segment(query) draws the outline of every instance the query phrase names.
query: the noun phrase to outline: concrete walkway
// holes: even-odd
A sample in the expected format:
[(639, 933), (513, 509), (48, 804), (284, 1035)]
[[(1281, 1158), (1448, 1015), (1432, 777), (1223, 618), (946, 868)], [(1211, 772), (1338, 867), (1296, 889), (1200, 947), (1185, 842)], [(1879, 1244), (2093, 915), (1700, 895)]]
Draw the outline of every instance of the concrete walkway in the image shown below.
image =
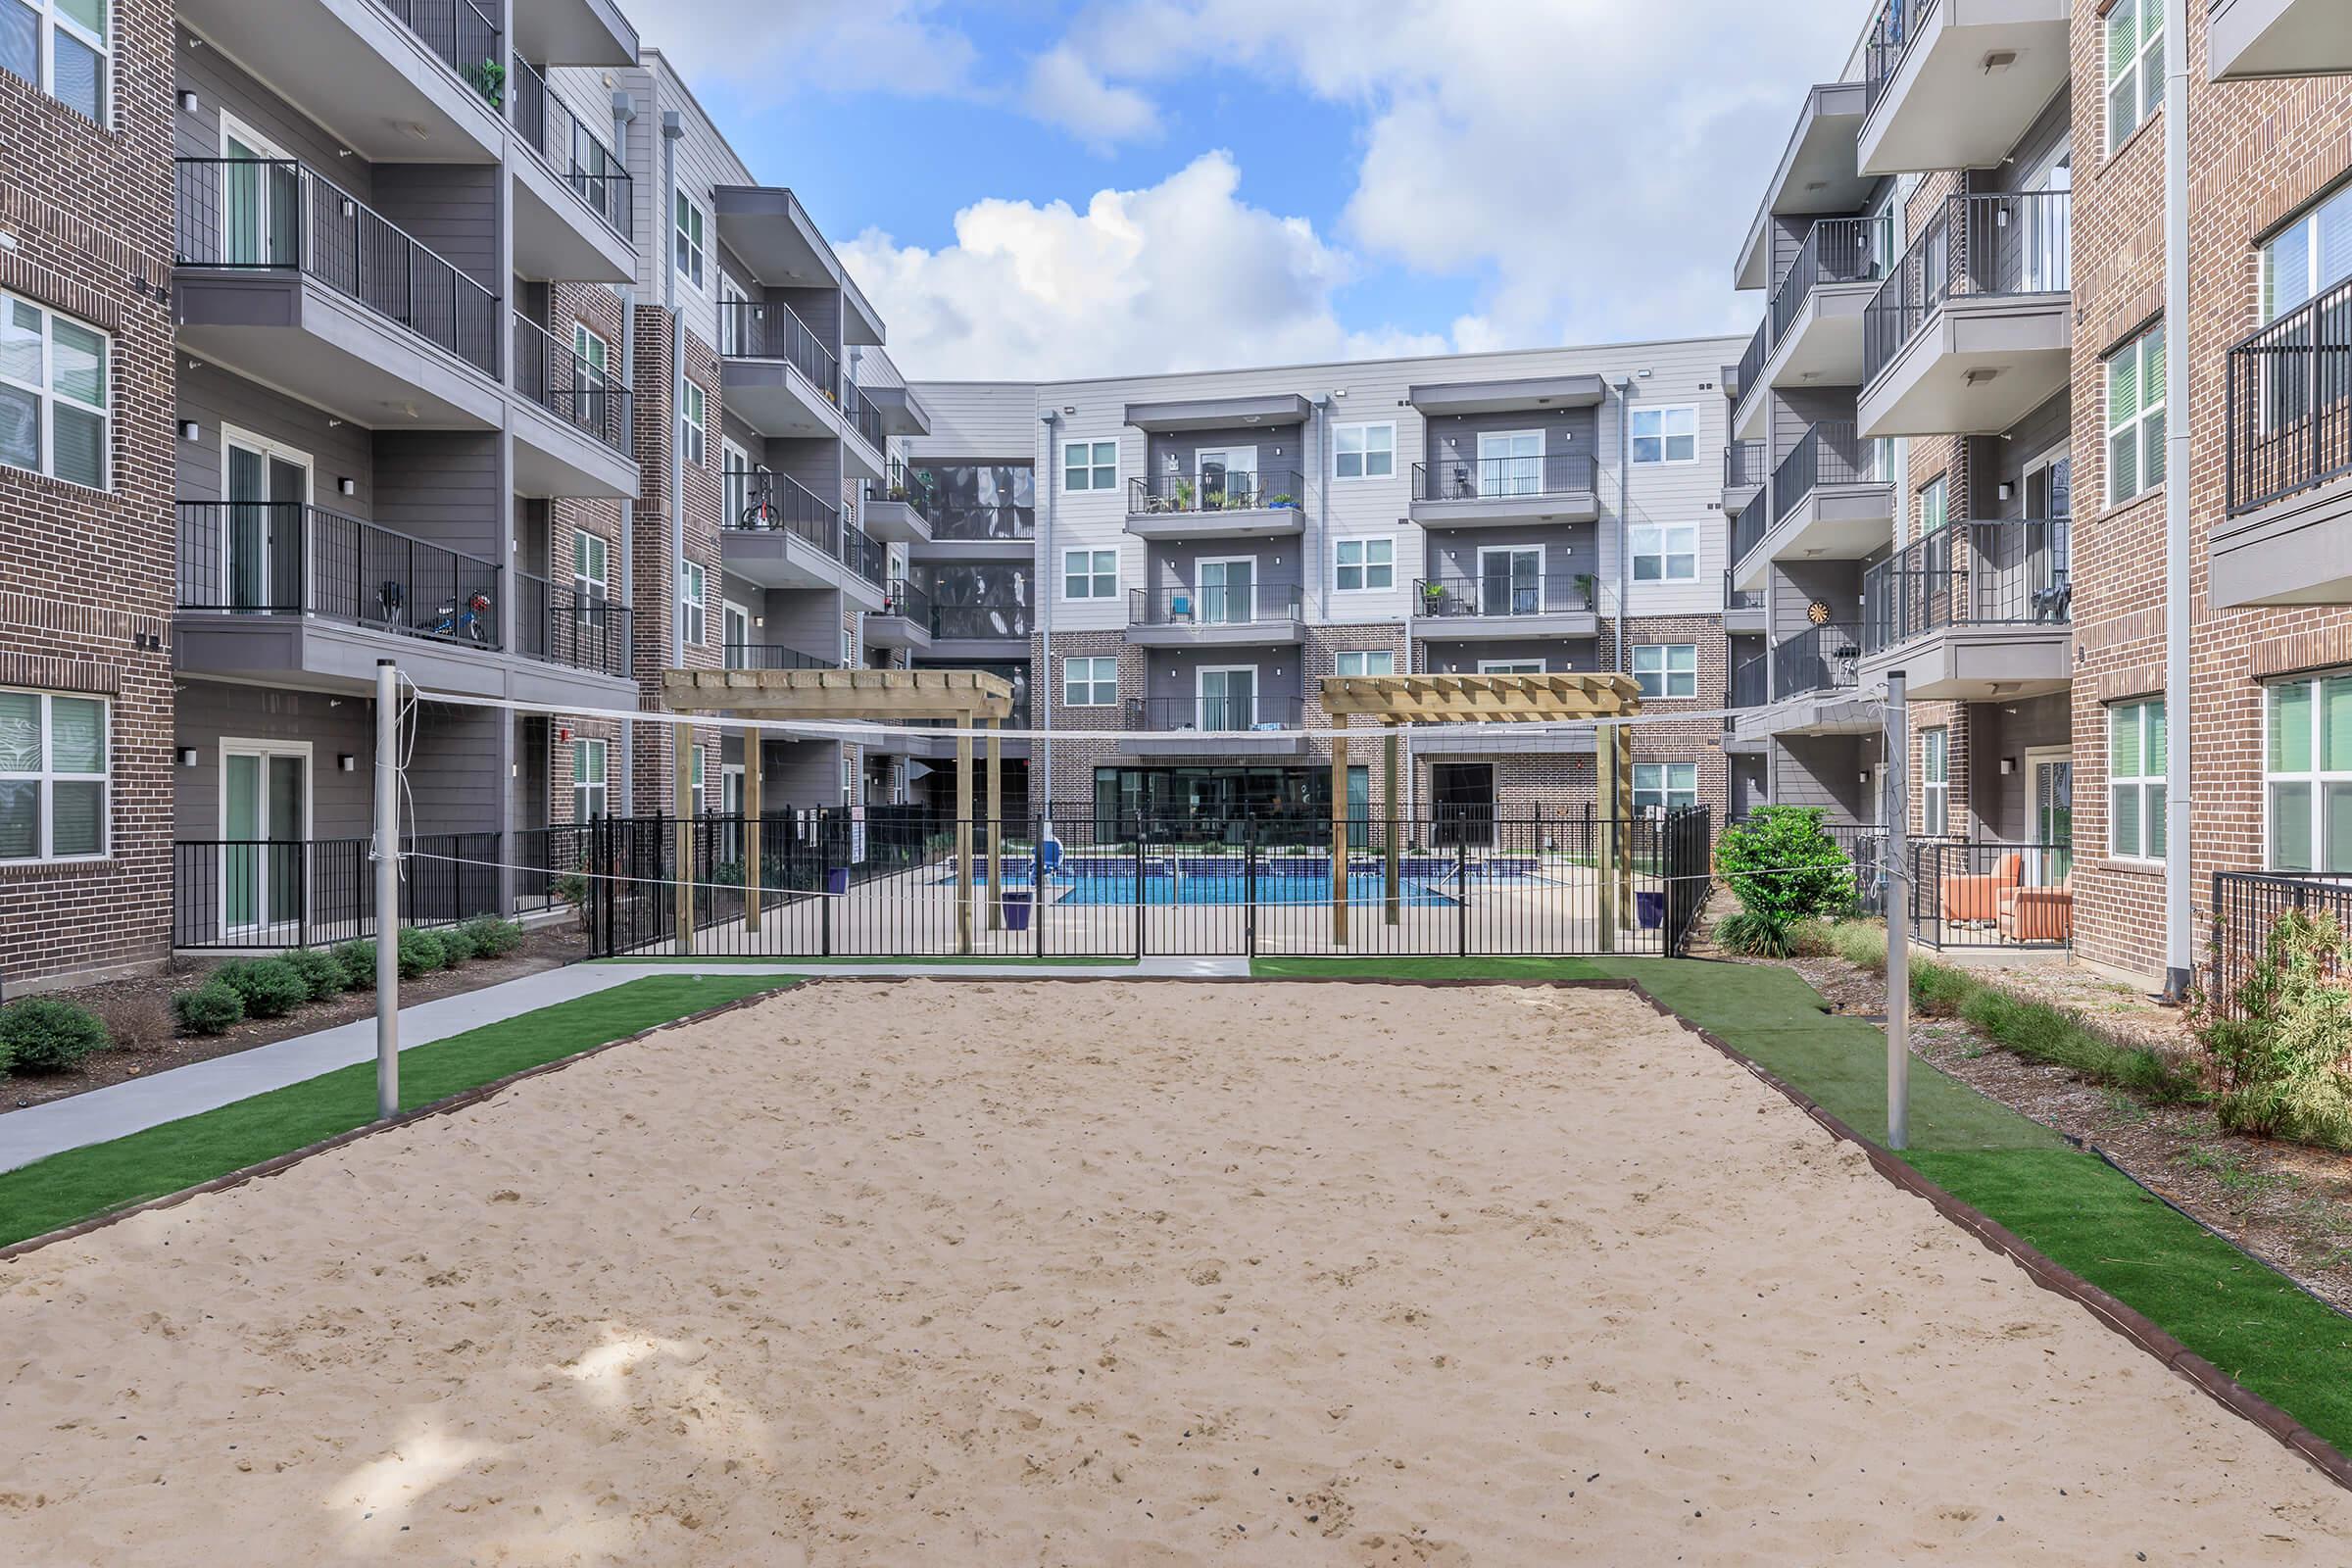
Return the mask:
[[(70, 1150), (112, 1140), (375, 1058), (375, 1021), (373, 1016), (0, 1114), (0, 1172)], [(578, 963), (403, 1008), (399, 1017), (403, 1051), (650, 976), (684, 973), (893, 975), (984, 978), (1248, 974), (1247, 959), (1159, 959), (1137, 965), (836, 965), (792, 961), (712, 965), (698, 971), (691, 961), (645, 964)]]

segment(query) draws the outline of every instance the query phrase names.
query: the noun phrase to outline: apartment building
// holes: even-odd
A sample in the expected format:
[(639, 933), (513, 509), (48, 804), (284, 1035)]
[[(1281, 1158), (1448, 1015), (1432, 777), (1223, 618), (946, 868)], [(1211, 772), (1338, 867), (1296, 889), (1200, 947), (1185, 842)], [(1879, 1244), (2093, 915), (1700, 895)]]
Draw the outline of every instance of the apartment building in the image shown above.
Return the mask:
[[(1727, 538), (1718, 492), (1728, 414), (1717, 384), (1736, 342), (1697, 340), (1066, 381), (919, 384), (931, 431), (899, 442), (892, 491), (925, 518), (929, 537), (908, 547), (912, 591), (928, 600), (935, 638), (912, 662), (980, 664), (1044, 697), (1033, 722), (1073, 737), (1016, 748), (1027, 804), (1064, 820), (1327, 814), (1332, 787), (1328, 744), (1296, 732), (1328, 727), (1313, 699), (1319, 677), (1335, 673), (1632, 670), (1651, 714), (1717, 713), (1728, 675), (1722, 593)], [(1412, 746), (1399, 808), (1415, 816), (1471, 820), (1581, 813), (1595, 800), (1590, 748), (1520, 736)], [(1639, 806), (1728, 805), (1729, 783), (1720, 718), (1642, 727), (1636, 740)], [(1354, 764), (1347, 781), (1351, 808), (1384, 808), (1382, 769)]]

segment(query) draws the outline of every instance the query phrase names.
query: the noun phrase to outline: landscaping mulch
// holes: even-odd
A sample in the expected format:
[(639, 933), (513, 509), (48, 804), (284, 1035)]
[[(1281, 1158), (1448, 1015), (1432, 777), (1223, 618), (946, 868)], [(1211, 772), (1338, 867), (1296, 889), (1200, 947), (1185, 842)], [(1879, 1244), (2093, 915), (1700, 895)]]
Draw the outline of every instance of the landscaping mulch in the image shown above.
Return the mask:
[[(226, 1055), (372, 1015), (375, 996), (371, 990), (352, 991), (328, 1002), (313, 1002), (278, 1019), (250, 1019), (218, 1036), (184, 1037), (174, 1035), (170, 998), (198, 984), (220, 960), (174, 958), (165, 971), (152, 975), (45, 995), (87, 1006), (105, 1021), (118, 1046), (87, 1058), (78, 1071), (52, 1075), (21, 1075), (0, 1079), (0, 1114), (199, 1061)], [(586, 938), (568, 924), (530, 931), (517, 951), (502, 958), (480, 959), (401, 984), (402, 1005), (468, 993), (582, 959), (587, 956)]]

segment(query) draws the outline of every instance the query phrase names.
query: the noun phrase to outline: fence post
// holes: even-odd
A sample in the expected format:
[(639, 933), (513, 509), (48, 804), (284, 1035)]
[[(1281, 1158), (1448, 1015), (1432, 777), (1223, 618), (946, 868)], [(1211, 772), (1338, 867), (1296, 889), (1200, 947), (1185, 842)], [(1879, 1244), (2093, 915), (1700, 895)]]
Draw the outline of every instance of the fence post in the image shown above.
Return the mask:
[(1457, 913), (1457, 956), (1467, 958), (1469, 952), (1468, 929), (1469, 890), (1467, 883), (1467, 835), (1457, 832), (1455, 898)]
[(832, 920), (834, 900), (831, 895), (831, 835), (821, 817), (816, 826), (814, 836), (818, 845), (820, 872), (817, 900), (820, 910), (820, 956), (832, 956)]
[(1043, 878), (1046, 873), (1043, 850), (1045, 832), (1049, 824), (1045, 819), (1032, 818), (1031, 823), (1032, 858), (1032, 877), (1030, 895), (1030, 911), (1035, 956), (1042, 958), (1048, 955), (1045, 933), (1045, 906)]
[(1247, 956), (1256, 956), (1257, 859), (1256, 830), (1254, 820), (1245, 823), (1245, 946)]
[(1904, 878), (1904, 886), (1889, 891), (1886, 954), (1886, 1101), (1887, 1148), (1899, 1152), (1908, 1146), (1908, 1043), (1910, 906), (1918, 882), (1913, 868), (1905, 864), (1909, 790), (1907, 784), (1909, 758), (1905, 671), (1897, 670), (1888, 673), (1884, 745), (1893, 763), (1886, 769), (1890, 787), (1886, 813), (1890, 869)]
[(1146, 952), (1146, 934), (1145, 843), (1146, 831), (1145, 818), (1138, 817), (1134, 856), (1135, 916), (1135, 938), (1137, 957), (1140, 963)]

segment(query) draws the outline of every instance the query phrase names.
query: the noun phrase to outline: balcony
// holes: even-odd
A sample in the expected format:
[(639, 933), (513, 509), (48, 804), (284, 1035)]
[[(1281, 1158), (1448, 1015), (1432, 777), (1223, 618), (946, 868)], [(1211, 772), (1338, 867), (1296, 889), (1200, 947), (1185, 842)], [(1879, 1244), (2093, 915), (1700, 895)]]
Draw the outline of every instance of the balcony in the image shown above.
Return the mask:
[(570, 345), (517, 313), (513, 318), (513, 349), (515, 388), (528, 401), (514, 421), (514, 489), (525, 496), (615, 499), (633, 497), (638, 489), (638, 465), (626, 454), (630, 433), (630, 393), (614, 377), (578, 357)]
[(882, 546), (843, 519), (840, 512), (789, 476), (763, 468), (730, 470), (725, 474), (721, 539), (725, 568), (762, 587), (837, 590), (860, 610), (882, 609), (887, 556)]
[(935, 574), (930, 585), (932, 658), (1027, 661), (1031, 651), (1031, 612), (1025, 591), (1025, 573), (977, 568), (967, 573), (960, 568), (952, 575)]
[(182, 0), (175, 9), (180, 22), (328, 131), (333, 140), (371, 161), (490, 164), (498, 160), (502, 143), (501, 89), (492, 74), (507, 55), (493, 4), (467, 0), (302, 0), (298, 3), (266, 3), (262, 0)]
[(1599, 634), (1594, 582), (1592, 574), (1497, 572), (1479, 576), (1442, 576), (1415, 580), (1410, 636), (1433, 641), (1499, 640), (1541, 636), (1591, 638)]
[(2071, 372), (2071, 195), (2063, 190), (1951, 198), (1931, 221), (1872, 300), (1865, 320), (1865, 379), (1856, 416), (1868, 437), (2001, 433), (2068, 386)]
[(1857, 81), (1818, 84), (1808, 90), (1798, 120), (1748, 230), (1735, 271), (1735, 286), (1743, 290), (1767, 288), (1771, 283), (1772, 240), (1778, 227), (1773, 219), (1856, 212), (1868, 202), (1874, 181), (1859, 174), (1856, 160), (1856, 138), (1867, 104), (1866, 84)]
[(2213, 527), (2210, 542), (2210, 590), (2216, 608), (2352, 603), (2352, 284), (2346, 282), (2255, 332), (2233, 347), (2228, 358), (2228, 516)]
[(1728, 568), (1725, 574), (1724, 628), (1728, 635), (1760, 634), (1767, 630), (1766, 619), (1767, 598), (1762, 589), (1742, 589), (1735, 586), (1732, 573)]
[(795, 194), (786, 187), (720, 185), (712, 189), (712, 219), (720, 240), (753, 279), (767, 287), (838, 290), (841, 309), (841, 343), (854, 346), (877, 346), (885, 339), (882, 323)]
[(1865, 572), (1861, 677), (1875, 687), (1893, 667), (1904, 669), (1910, 694), (1924, 700), (1958, 701), (2028, 698), (2065, 689), (2071, 684), (2073, 653), (2068, 521), (1972, 520), (1951, 524), (1913, 543)]
[(1860, 681), (1860, 627), (1856, 624), (1813, 625), (1774, 646), (1770, 663), (1770, 705), (1742, 711), (1735, 720), (1735, 736), (1745, 742), (1764, 736), (1809, 736), (1874, 733), (1883, 727), (1877, 704), (1862, 700)]
[(1728, 443), (1725, 452), (1725, 470), (1722, 497), (1723, 510), (1727, 515), (1737, 516), (1756, 500), (1769, 472), (1768, 444), (1761, 440), (1741, 440)]
[(863, 478), (879, 481), (885, 477), (887, 437), (882, 410), (865, 394), (864, 390), (844, 376), (839, 389), (839, 405), (853, 439), (845, 441), (844, 460)]
[(865, 483), (859, 510), (859, 523), (870, 536), (886, 544), (921, 545), (932, 542), (929, 509), (931, 498), (921, 485), (912, 482), (904, 465), (892, 463), (886, 484)]
[(868, 646), (877, 648), (926, 651), (932, 646), (932, 606), (930, 596), (921, 586), (901, 578), (892, 578), (883, 585), (883, 607), (867, 611), (861, 621), (862, 641)]
[(631, 613), (628, 607), (533, 574), (516, 572), (515, 651), (526, 658), (626, 680), (631, 678)]
[(1735, 413), (1745, 400), (1747, 390), (1761, 384), (1763, 368), (1771, 346), (1768, 310), (1735, 368), (1725, 391), (1735, 402)]
[(1589, 522), (1598, 517), (1596, 460), (1592, 453), (1560, 453), (1542, 456), (1466, 459), (1413, 465), (1412, 517), (1427, 528)]
[(1894, 505), (1892, 485), (1880, 471), (1876, 445), (1860, 438), (1853, 421), (1827, 421), (1810, 426), (1775, 470), (1768, 525), (1764, 507), (1751, 507), (1741, 514), (1734, 531), (1734, 587), (1760, 590), (1768, 583), (1770, 562), (1783, 559), (1854, 560), (1868, 556), (1891, 539)]
[(497, 295), (305, 165), (279, 160), (180, 159), (176, 169), (176, 265), (172, 303), (182, 347), (368, 427), (497, 428), (502, 423), (499, 343), (503, 311)]
[(530, 60), (567, 66), (635, 67), (639, 62), (639, 36), (635, 27), (612, 0), (528, 0), (514, 7), (514, 47)]
[(840, 400), (843, 380), (839, 360), (822, 339), (783, 301), (725, 302), (717, 310), (724, 406), (766, 436), (803, 439), (839, 439), (851, 428)]
[(1123, 704), (1126, 753), (1149, 758), (1199, 756), (1257, 758), (1290, 758), (1304, 755), (1305, 743), (1298, 731), (1304, 710), (1301, 699), (1290, 696), (1215, 695), (1198, 690), (1194, 696), (1128, 700)]
[(515, 271), (529, 278), (624, 284), (635, 279), (636, 262), (631, 227), (634, 214), (631, 177), (611, 145), (553, 92), (542, 73), (518, 54), (513, 58), (514, 124), (517, 136), (535, 156), (513, 161)]
[(1856, 142), (1859, 171), (1870, 176), (1995, 167), (2007, 157), (2070, 76), (2069, 32), (2073, 0), (1886, 0), (1864, 41), (1864, 62), (1869, 107)]
[(2352, 73), (2352, 13), (2337, 0), (2211, 0), (2208, 26), (2209, 69), (2212, 79), (2225, 80)]
[(1752, 380), (1742, 375), (1740, 401), (1735, 410), (1735, 435), (1758, 439), (1766, 433), (1767, 387), (1857, 385), (1863, 378), (1863, 318), (1886, 269), (1889, 230), (1883, 221), (1867, 219), (1825, 219), (1814, 223), (1773, 295), (1762, 331), (1768, 347)]
[(1197, 647), (1296, 645), (1303, 640), (1302, 586), (1297, 582), (1265, 582), (1228, 570), (1228, 582), (1155, 590), (1131, 589), (1128, 643), (1148, 647)]
[(1748, 710), (1765, 706), (1768, 700), (1769, 678), (1769, 659), (1764, 653), (1759, 652), (1734, 663), (1727, 699), (1727, 707), (1734, 710)]
[(1303, 476), (1296, 471), (1254, 473), (1212, 469), (1196, 473), (1166, 473), (1130, 480), (1126, 532), (1146, 539), (1166, 542), (1201, 539), (1253, 539), (1295, 536), (1303, 532)]

